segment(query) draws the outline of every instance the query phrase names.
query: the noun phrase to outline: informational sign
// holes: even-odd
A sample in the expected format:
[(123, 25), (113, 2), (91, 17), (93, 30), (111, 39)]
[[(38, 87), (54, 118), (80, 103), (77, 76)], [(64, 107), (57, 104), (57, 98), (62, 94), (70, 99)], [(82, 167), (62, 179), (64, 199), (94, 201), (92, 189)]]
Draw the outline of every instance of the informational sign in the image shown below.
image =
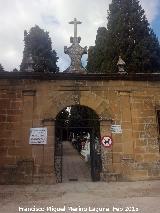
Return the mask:
[(107, 148), (112, 146), (113, 142), (112, 138), (109, 136), (104, 136), (103, 138), (102, 136), (101, 142), (103, 146)]
[(121, 125), (112, 125), (111, 128), (111, 132), (117, 134), (121, 134), (122, 132), (122, 130)]
[(30, 135), (29, 144), (47, 144), (47, 128), (31, 128), (30, 131)]

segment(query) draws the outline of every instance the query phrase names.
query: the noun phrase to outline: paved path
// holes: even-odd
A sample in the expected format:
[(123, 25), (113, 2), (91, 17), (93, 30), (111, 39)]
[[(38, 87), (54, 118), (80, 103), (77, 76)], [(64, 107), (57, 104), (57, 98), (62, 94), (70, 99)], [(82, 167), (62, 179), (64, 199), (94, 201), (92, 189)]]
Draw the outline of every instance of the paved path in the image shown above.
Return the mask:
[(67, 141), (64, 141), (63, 144), (63, 162), (62, 177), (62, 182), (68, 182), (72, 180), (73, 181), (77, 180), (78, 181), (90, 181), (91, 179), (90, 174), (90, 170), (89, 166), (80, 155), (77, 150), (73, 147), (71, 143)]
[[(160, 213), (160, 181), (147, 181), (145, 182), (141, 181), (139, 182), (112, 182), (108, 183), (102, 182), (73, 182), (65, 183), (54, 185), (27, 185), (11, 186), (0, 186), (0, 213), (9, 213), (28, 212), (32, 213), (34, 211), (22, 211), (22, 209), (27, 208), (42, 208), (42, 212), (46, 213), (51, 212), (55, 212), (54, 209), (59, 207), (64, 208), (65, 206), (65, 213), (77, 212), (81, 213), (87, 212), (87, 213), (92, 211), (92, 213), (99, 212), (121, 212), (125, 213), (130, 207), (130, 212), (147, 213)], [(77, 207), (77, 211), (71, 211), (70, 207)], [(86, 212), (81, 210), (85, 208)]]

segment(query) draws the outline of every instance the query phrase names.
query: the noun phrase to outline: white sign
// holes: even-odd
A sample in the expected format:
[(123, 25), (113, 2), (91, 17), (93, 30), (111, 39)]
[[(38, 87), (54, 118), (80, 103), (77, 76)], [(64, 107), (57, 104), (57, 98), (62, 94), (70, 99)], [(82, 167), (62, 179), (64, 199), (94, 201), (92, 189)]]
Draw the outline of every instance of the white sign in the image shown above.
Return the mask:
[(112, 145), (113, 141), (111, 137), (109, 136), (104, 136), (103, 138), (102, 136), (101, 142), (104, 147), (108, 148)]
[(121, 125), (112, 125), (111, 128), (111, 132), (117, 134), (121, 134), (122, 132), (122, 130)]
[(30, 135), (29, 144), (47, 144), (47, 128), (30, 128)]

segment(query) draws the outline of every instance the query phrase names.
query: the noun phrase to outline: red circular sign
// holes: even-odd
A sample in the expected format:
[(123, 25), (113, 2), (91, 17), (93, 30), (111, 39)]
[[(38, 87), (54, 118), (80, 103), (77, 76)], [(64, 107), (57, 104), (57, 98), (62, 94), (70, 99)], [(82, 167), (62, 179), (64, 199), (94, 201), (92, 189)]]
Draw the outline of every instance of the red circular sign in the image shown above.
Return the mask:
[(107, 148), (111, 147), (113, 143), (113, 141), (111, 137), (112, 136), (103, 136), (101, 140), (102, 145)]

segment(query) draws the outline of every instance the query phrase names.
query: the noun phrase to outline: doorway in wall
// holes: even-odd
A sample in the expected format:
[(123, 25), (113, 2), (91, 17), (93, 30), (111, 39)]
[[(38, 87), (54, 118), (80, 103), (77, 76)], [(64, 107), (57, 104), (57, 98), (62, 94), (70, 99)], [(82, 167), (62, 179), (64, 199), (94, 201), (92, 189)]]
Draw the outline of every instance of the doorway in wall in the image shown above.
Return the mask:
[(99, 118), (95, 111), (88, 107), (79, 105), (75, 105), (67, 107), (60, 112), (58, 114), (56, 118), (55, 133), (55, 139), (56, 137), (55, 145), (54, 162), (54, 166), (57, 182), (82, 181), (100, 181), (100, 174), (102, 167), (101, 157), (100, 134), (100, 125)]

